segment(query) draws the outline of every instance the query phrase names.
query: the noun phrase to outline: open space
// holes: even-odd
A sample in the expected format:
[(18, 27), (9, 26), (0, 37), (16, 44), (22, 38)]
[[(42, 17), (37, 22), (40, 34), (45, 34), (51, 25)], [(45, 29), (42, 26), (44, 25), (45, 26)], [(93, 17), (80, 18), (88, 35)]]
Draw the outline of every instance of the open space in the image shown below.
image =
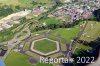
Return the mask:
[(32, 2), (32, 0), (18, 0), (23, 3), (28, 3)]
[[(54, 30), (49, 36), (51, 38), (55, 40), (58, 40), (54, 37), (58, 37), (56, 36), (58, 35), (62, 36), (60, 37), (63, 38), (67, 41), (68, 41), (69, 43), (72, 38), (77, 36), (80, 31), (79, 27), (77, 28), (78, 27), (74, 27), (72, 28), (62, 28)], [(62, 40), (62, 43), (64, 43), (64, 40)]]
[[(74, 1), (68, 0), (0, 0), (0, 60), (4, 61), (5, 65), (8, 66), (61, 66), (65, 65), (66, 66), (66, 64), (64, 64), (64, 60), (67, 60), (68, 62), (72, 62), (71, 66), (80, 66), (81, 63), (79, 63), (78, 65), (77, 62), (76, 63), (77, 59), (76, 57), (90, 57), (90, 56), (95, 58), (95, 61), (98, 56), (97, 51), (99, 54), (99, 46), (97, 46), (100, 42), (100, 22), (98, 22), (100, 17), (100, 11), (99, 4), (100, 4), (99, 0), (98, 1), (90, 0), (92, 1), (86, 0), (72, 0)], [(83, 61), (82, 63), (85, 63), (81, 58), (82, 62)], [(42, 60), (44, 60), (43, 62), (42, 64)], [(44, 57), (45, 59), (41, 58)], [(83, 66), (85, 65), (83, 64), (82, 64)], [(49, 64), (44, 64), (47, 63)], [(74, 57), (74, 61), (73, 59)]]
[[(5, 5), (12, 6), (10, 7), (14, 9), (15, 7), (16, 9), (16, 6), (21, 9), (26, 8), (31, 8), (31, 9), (35, 6), (32, 4), (32, 0), (0, 0), (0, 6)], [(27, 5), (28, 5), (28, 6), (27, 7)]]
[(8, 5), (19, 5), (21, 3), (17, 0), (0, 0), (0, 3)]
[(37, 50), (41, 52), (46, 53), (56, 50), (57, 50), (57, 47), (56, 42), (51, 41), (47, 39), (43, 39), (43, 40), (36, 41), (34, 44), (34, 45), (33, 49)]
[(50, 17), (52, 18), (47, 18), (41, 19), (42, 24), (43, 23), (50, 24), (58, 24), (62, 22), (55, 17)]
[(81, 40), (84, 40), (89, 42), (94, 40), (98, 37), (100, 36), (100, 22), (94, 21), (89, 21), (87, 26), (86, 26), (85, 30), (83, 34), (85, 35), (81, 37)]
[(52, 2), (51, 0), (34, 0), (37, 2), (41, 4), (42, 5), (51, 6)]
[(74, 52), (76, 54), (80, 54), (80, 49), (82, 50), (89, 51), (87, 50), (92, 50), (92, 47), (81, 44), (78, 43), (77, 47)]
[(6, 65), (7, 66), (34, 66), (32, 65), (28, 62), (29, 59), (30, 58), (18, 52), (13, 51), (11, 52), (10, 53), (6, 59), (5, 61)]
[[(30, 64), (29, 61), (30, 58), (27, 56), (15, 51), (11, 51), (9, 55), (8, 56), (5, 61), (6, 65), (7, 66), (54, 66), (52, 64), (48, 64), (40, 63), (34, 64)], [(16, 55), (17, 55), (17, 56), (16, 57)]]

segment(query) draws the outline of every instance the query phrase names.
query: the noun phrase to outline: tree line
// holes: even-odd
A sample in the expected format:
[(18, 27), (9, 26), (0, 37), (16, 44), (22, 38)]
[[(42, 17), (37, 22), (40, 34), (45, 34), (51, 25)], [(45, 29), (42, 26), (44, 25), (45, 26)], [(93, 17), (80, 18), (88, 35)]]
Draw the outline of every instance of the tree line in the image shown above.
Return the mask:
[(67, 22), (69, 23), (65, 23), (53, 24), (48, 24), (45, 26), (36, 26), (33, 31), (34, 32), (43, 30), (50, 29), (55, 30), (53, 29), (62, 28), (70, 28), (78, 24), (79, 24), (80, 20), (76, 20), (78, 21), (74, 21), (73, 23)]
[[(100, 43), (100, 37), (99, 37), (93, 41), (89, 42), (82, 40), (78, 40), (78, 43), (82, 44), (86, 46), (92, 47), (92, 50), (88, 50), (88, 51), (81, 49), (82, 50), (78, 49), (79, 53), (78, 51), (79, 54), (72, 54), (72, 56), (74, 59), (75, 60), (73, 64), (76, 66), (85, 66), (90, 63), (77, 63), (78, 60), (77, 57), (94, 57), (94, 61), (97, 60), (98, 56), (99, 57)], [(92, 60), (92, 58), (90, 58), (88, 62), (91, 62)]]

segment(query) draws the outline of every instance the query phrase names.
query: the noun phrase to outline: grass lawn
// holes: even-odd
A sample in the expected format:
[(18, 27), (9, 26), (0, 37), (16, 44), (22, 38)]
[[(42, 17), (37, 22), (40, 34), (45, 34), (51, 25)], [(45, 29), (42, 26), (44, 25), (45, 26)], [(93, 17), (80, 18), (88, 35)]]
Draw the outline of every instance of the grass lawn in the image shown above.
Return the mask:
[(17, 5), (25, 3), (29, 3), (33, 1), (31, 0), (0, 0), (0, 4), (1, 3), (9, 5)]
[(92, 47), (81, 44), (78, 44), (78, 45), (74, 52), (76, 54), (80, 54), (80, 51), (83, 50), (87, 51), (88, 50), (92, 50)]
[(54, 17), (50, 18), (47, 18), (41, 19), (41, 22), (48, 24), (57, 24), (61, 23), (59, 20)]
[(81, 54), (80, 51), (79, 47), (78, 49), (77, 47), (74, 52), (74, 54), (78, 55)]
[(66, 21), (71, 19), (71, 17), (69, 16), (64, 16), (64, 17)]
[(57, 49), (56, 43), (46, 39), (45, 39), (35, 42), (34, 46), (34, 50), (35, 49), (41, 52), (46, 53), (53, 51)]
[(54, 65), (50, 64), (38, 63), (38, 64), (34, 66), (52, 66)]
[(39, 3), (43, 3), (47, 5), (48, 6), (52, 4), (52, 1), (50, 0), (34, 0)]
[(17, 0), (0, 0), (0, 3), (8, 5), (19, 5), (21, 3)]
[[(100, 22), (90, 21), (89, 20), (88, 24), (85, 29), (84, 33), (86, 33), (86, 36), (83, 37), (82, 35), (81, 40), (85, 40), (89, 42), (94, 40), (98, 37), (100, 36)], [(91, 24), (94, 24), (93, 28), (91, 28)], [(86, 37), (89, 36), (91, 37)]]
[(16, 33), (20, 32), (24, 27), (24, 25), (21, 25), (18, 24), (14, 25), (14, 26), (10, 28), (0, 32), (0, 42), (2, 42), (7, 41), (12, 39)]
[(29, 50), (30, 42), (27, 42), (24, 46), (23, 50), (24, 49), (25, 50)]
[[(57, 36), (57, 35), (61, 35), (61, 37), (65, 39), (69, 42), (70, 42), (70, 41), (73, 37), (77, 36), (78, 32), (79, 34), (80, 29), (75, 27), (73, 28), (62, 28), (54, 30), (52, 34), (49, 35), (49, 38), (51, 38), (55, 40), (58, 40), (53, 38)], [(60, 40), (62, 41), (63, 44), (64, 42), (64, 40)]]
[(36, 59), (36, 60), (40, 60), (40, 55), (34, 53), (30, 51), (28, 51), (24, 54), (26, 54)]
[(36, 2), (47, 3), (51, 2), (49, 1), (51, 0), (36, 0)]
[(85, 50), (91, 50), (92, 48), (92, 47), (81, 44), (78, 44), (78, 48)]
[[(31, 10), (34, 6), (31, 4), (32, 0), (0, 0), (1, 5), (0, 6), (3, 5), (9, 5), (14, 6), (18, 6), (26, 8), (31, 8)], [(28, 5), (28, 6), (27, 7), (27, 5)]]
[(17, 52), (13, 51), (8, 55), (8, 56), (6, 60), (5, 59), (6, 66), (34, 66), (30, 64), (29, 64), (28, 60), (30, 59), (26, 56)]
[(27, 31), (22, 31), (17, 37), (19, 38), (25, 36), (27, 33)]
[[(8, 5), (13, 5), (14, 6), (18, 5), (23, 6), (29, 7), (33, 5), (32, 4), (30, 6), (30, 3), (32, 3), (32, 1), (35, 1), (33, 0), (0, 0), (0, 3)], [(38, 4), (39, 6), (39, 4), (42, 5), (51, 6), (52, 5), (52, 1), (51, 0), (34, 0), (37, 2)], [(36, 5), (37, 5), (37, 4), (36, 3)], [(27, 6), (27, 5), (28, 5), (29, 6)]]
[(32, 2), (32, 0), (19, 0), (20, 2), (25, 3)]
[(10, 53), (5, 61), (6, 66), (54, 66), (52, 64), (48, 64), (38, 63), (35, 65), (33, 63), (33, 65), (28, 62), (29, 58), (28, 56), (27, 58), (27, 56), (20, 53), (19, 52), (11, 51), (11, 53)]
[(0, 42), (7, 41), (13, 38), (14, 37), (14, 33), (13, 32), (9, 30), (5, 30), (5, 31), (0, 32)]

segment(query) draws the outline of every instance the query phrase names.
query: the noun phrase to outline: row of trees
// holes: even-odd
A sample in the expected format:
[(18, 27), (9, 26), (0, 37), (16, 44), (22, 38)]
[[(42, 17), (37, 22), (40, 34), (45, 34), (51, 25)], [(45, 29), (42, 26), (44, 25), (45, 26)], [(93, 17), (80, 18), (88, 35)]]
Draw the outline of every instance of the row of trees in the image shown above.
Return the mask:
[(72, 23), (68, 22), (67, 24), (62, 23), (61, 25), (61, 23), (57, 24), (48, 24), (45, 26), (36, 26), (33, 31), (33, 32), (38, 31), (44, 30), (47, 29), (52, 29), (53, 30), (59, 28), (69, 28), (74, 26), (78, 24), (79, 24), (80, 21), (78, 21), (80, 20), (76, 21)]
[(5, 31), (1, 31), (0, 34), (0, 42), (7, 41), (10, 39), (12, 39), (14, 35), (12, 31), (10, 30), (3, 30)]
[(96, 19), (96, 20), (100, 22), (100, 8), (96, 10), (93, 12), (93, 14)]
[(1, 18), (2, 16), (6, 16), (14, 12), (12, 8), (9, 6), (5, 5), (1, 7), (0, 8), (0, 14)]
[[(72, 56), (74, 59), (75, 60), (74, 65), (77, 66), (86, 66), (88, 63), (85, 62), (86, 63), (77, 63), (78, 59), (77, 57), (81, 57), (79, 58), (86, 57), (90, 57), (90, 58), (89, 61), (87, 58), (86, 61), (88, 60), (89, 63), (90, 62), (93, 60), (91, 57), (94, 57), (94, 61), (98, 58), (99, 54), (100, 46), (100, 38), (99, 36), (96, 40), (89, 42), (81, 40), (77, 41), (80, 43), (86, 45), (84, 46), (88, 46), (92, 47), (92, 50), (87, 51), (82, 49), (80, 49), (82, 50), (78, 49), (78, 55), (74, 54)], [(84, 59), (82, 60), (84, 61)]]
[(15, 12), (17, 12), (21, 10), (24, 10), (26, 8), (18, 6), (6, 5), (2, 5), (0, 8), (0, 17), (4, 17), (9, 15)]

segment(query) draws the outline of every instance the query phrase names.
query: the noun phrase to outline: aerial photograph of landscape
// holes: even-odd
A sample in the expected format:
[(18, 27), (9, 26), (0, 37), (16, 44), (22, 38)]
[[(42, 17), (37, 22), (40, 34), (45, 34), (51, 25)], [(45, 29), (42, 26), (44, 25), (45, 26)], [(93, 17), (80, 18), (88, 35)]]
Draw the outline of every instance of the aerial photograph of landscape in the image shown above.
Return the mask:
[(100, 0), (0, 0), (0, 66), (100, 66)]

